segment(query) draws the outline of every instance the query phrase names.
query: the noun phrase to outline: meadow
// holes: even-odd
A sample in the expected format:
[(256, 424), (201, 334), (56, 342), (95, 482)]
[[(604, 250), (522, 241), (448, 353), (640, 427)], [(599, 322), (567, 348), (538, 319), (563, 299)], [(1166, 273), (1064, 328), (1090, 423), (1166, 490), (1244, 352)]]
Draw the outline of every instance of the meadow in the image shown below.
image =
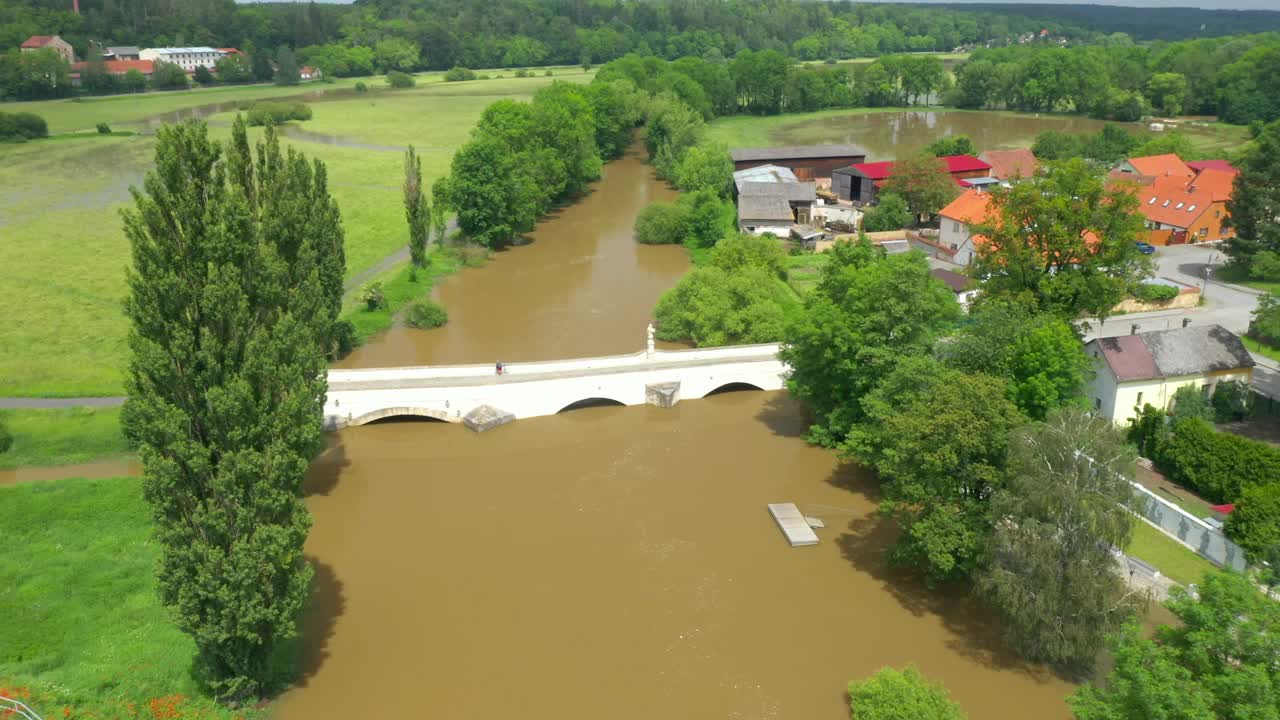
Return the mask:
[(0, 505), (6, 509), (5, 531), (0, 542), (0, 575), (6, 582), (0, 601), (0, 675), (5, 681), (2, 694), (23, 699), (48, 717), (85, 718), (253, 718), (266, 713), (228, 710), (207, 699), (192, 674), (195, 644), (173, 624), (158, 599), (154, 569), (158, 554), (139, 477), (102, 480), (73, 479), (0, 487)]
[(13, 437), (13, 446), (0, 456), (0, 470), (24, 467), (62, 465), (122, 456), (130, 452), (126, 441), (121, 432), (119, 408), (100, 408), (79, 407), (62, 409), (12, 409), (0, 410), (0, 421), (7, 426)]
[[(89, 133), (0, 147), (0, 306), (10, 309), (0, 321), (0, 396), (55, 397), (121, 395), (128, 325), (121, 311), (129, 253), (118, 212), (130, 204), (129, 186), (140, 186), (154, 155), (153, 135), (106, 136)], [(251, 86), (87, 100), (15, 104), (6, 108), (44, 113), (56, 133), (108, 122), (118, 129), (143, 129), (147, 118), (186, 107), (325, 90), (325, 96), (305, 96), (314, 107), (315, 119), (298, 125), (308, 132), (283, 143), (327, 164), (331, 190), (342, 211), (346, 233), (347, 277), (352, 277), (403, 247), (407, 230), (401, 200), (402, 146), (412, 143), (422, 151), (424, 182), (430, 183), (446, 173), (454, 150), (463, 143), (485, 106), (501, 98), (525, 99), (554, 80), (586, 82), (592, 74), (563, 68), (554, 75), (444, 83), (439, 73), (422, 75), (416, 88), (392, 91), (378, 78), (365, 78), (371, 91), (357, 94), (342, 83), (294, 87)], [(226, 139), (234, 111), (209, 115), (212, 136)]]

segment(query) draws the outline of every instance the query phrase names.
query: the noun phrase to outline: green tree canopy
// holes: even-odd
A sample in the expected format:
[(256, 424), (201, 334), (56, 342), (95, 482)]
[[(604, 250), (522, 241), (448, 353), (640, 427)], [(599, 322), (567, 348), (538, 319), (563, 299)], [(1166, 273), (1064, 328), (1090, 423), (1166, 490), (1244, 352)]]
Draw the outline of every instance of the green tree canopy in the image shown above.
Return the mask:
[(975, 275), (983, 279), (983, 298), (1027, 303), (1068, 320), (1084, 315), (1105, 319), (1138, 281), (1150, 275), (1151, 261), (1137, 251), (1135, 243), (1143, 229), (1143, 218), (1136, 213), (1137, 198), (1124, 189), (1107, 189), (1102, 178), (1080, 159), (1049, 164), (1045, 173), (1035, 179), (991, 192), (989, 221), (977, 225), (974, 231), (990, 239), (979, 246), (974, 266)]
[(1134, 471), (1136, 453), (1109, 421), (1072, 406), (1050, 413), (1045, 421), (1017, 431), (1010, 442), (1007, 486), (996, 491), (991, 500), (993, 528), (989, 541), (987, 566), (976, 576), (979, 595), (1004, 616), (1007, 640), (1026, 657), (1077, 672), (1090, 670), (1107, 635), (1133, 619), (1141, 599), (1120, 576), (1110, 549), (1127, 547), (1132, 531), (1137, 500), (1130, 484)]
[(898, 230), (908, 227), (912, 221), (912, 216), (906, 202), (900, 195), (890, 192), (879, 193), (877, 204), (865, 211), (862, 223), (862, 229), (866, 232), (880, 232)]
[(838, 446), (856, 423), (866, 420), (862, 400), (905, 356), (927, 354), (937, 337), (952, 327), (961, 313), (950, 289), (930, 275), (928, 262), (922, 254), (913, 252), (885, 257), (865, 239), (857, 243), (839, 242), (830, 250), (831, 260), (823, 270), (818, 287), (806, 298), (804, 310), (787, 331), (781, 357), (793, 370), (788, 382), (791, 392), (809, 405), (815, 421), (809, 432), (812, 441), (830, 447)]
[(296, 635), (298, 615), (309, 592), (312, 572), (301, 552), (311, 520), (300, 497), (307, 467), (320, 448), (326, 382), (324, 361), (341, 295), (342, 233), (336, 206), (328, 195), (323, 166), (292, 152), (283, 157), (272, 131), (252, 158), (243, 122), (238, 118), (225, 156), (201, 122), (165, 126), (157, 132), (156, 163), (123, 220), (133, 250), (125, 312), (132, 322), (127, 402), (122, 417), (127, 435), (137, 444), (144, 469), (144, 492), (153, 512), (162, 553), (158, 571), (158, 594), (197, 646), (200, 675), (220, 697), (239, 702), (271, 688), (273, 658), (283, 642)]
[(930, 682), (914, 667), (908, 666), (901, 670), (885, 667), (866, 680), (850, 682), (848, 688), (852, 720), (965, 720), (966, 716), (958, 704), (951, 700), (948, 691), (939, 684)]
[(959, 155), (976, 155), (978, 151), (972, 140), (967, 135), (958, 134), (954, 135), (947, 135), (931, 143), (927, 147), (928, 151), (935, 156), (940, 157)]
[(679, 190), (686, 192), (709, 189), (724, 197), (729, 197), (733, 189), (733, 179), (734, 165), (726, 145), (718, 142), (704, 141), (686, 150), (677, 165), (672, 179)]
[(681, 279), (679, 283), (661, 297), (655, 310), (658, 339), (673, 341), (689, 341), (700, 347), (780, 341), (783, 333), (784, 313), (774, 294), (776, 280), (764, 268), (748, 267), (731, 273), (715, 266), (697, 268)]
[(1225, 222), (1235, 229), (1235, 233), (1224, 245), (1232, 263), (1248, 267), (1253, 256), (1262, 251), (1280, 252), (1280, 224), (1275, 221), (1280, 204), (1280, 120), (1268, 124), (1238, 160), (1239, 173), (1235, 179), (1232, 193), (1226, 204), (1228, 216)]
[(895, 161), (892, 174), (884, 182), (880, 192), (897, 195), (905, 200), (909, 210), (917, 217), (932, 217), (959, 194), (959, 190), (943, 162), (928, 151)]

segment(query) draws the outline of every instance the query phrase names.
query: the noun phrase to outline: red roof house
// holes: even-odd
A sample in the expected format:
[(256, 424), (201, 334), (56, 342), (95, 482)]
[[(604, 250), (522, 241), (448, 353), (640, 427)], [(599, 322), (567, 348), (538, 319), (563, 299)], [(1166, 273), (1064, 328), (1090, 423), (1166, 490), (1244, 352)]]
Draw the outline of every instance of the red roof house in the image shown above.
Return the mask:
[(1190, 161), (1184, 163), (1190, 168), (1198, 174), (1208, 169), (1218, 170), (1230, 173), (1238, 173), (1239, 171), (1227, 160), (1216, 159), (1214, 160)]
[(24, 53), (33, 52), (44, 49), (52, 49), (60, 55), (69, 63), (75, 63), (75, 56), (73, 47), (57, 35), (47, 36), (34, 35), (30, 37), (20, 45), (20, 51)]
[[(875, 202), (875, 192), (892, 173), (894, 165), (893, 161), (874, 162), (854, 164), (844, 168), (839, 168), (832, 172), (832, 189), (840, 198), (866, 204)], [(992, 165), (971, 155), (954, 155), (939, 158), (958, 185), (965, 187), (970, 186), (964, 179), (988, 176)]]

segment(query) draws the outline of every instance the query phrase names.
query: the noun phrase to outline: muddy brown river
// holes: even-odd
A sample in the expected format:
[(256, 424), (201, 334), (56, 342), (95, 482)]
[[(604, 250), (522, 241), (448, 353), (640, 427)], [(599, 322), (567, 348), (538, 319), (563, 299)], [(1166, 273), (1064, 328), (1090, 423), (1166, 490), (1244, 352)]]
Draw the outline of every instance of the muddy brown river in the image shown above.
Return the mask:
[[(306, 550), (318, 568), (318, 594), (303, 624), (308, 643), (301, 686), (281, 697), (274, 717), (284, 720), (325, 717), (354, 706), (366, 717), (432, 717), (485, 720), (516, 714), (533, 720), (695, 718), (848, 718), (845, 684), (885, 666), (912, 663), (947, 685), (973, 718), (1066, 718), (1069, 684), (1002, 651), (992, 617), (962, 592), (927, 592), (918, 582), (890, 571), (882, 554), (893, 530), (877, 518), (875, 486), (857, 469), (802, 441), (802, 414), (785, 393), (735, 392), (681, 404), (671, 411), (647, 407), (594, 407), (518, 422), (479, 436), (457, 425), (419, 422), (376, 424), (344, 430), (313, 470), (309, 503), (315, 522)], [(765, 504), (789, 500), (827, 524), (816, 547), (791, 548), (775, 526)]]
[(623, 157), (605, 166), (603, 176), (580, 201), (556, 211), (531, 233), (531, 243), (496, 253), (484, 267), (464, 270), (442, 279), (433, 293), (449, 312), (449, 324), (436, 330), (421, 330), (399, 325), (349, 355), (337, 366), (346, 368), (545, 360), (636, 352), (644, 349), (645, 331), (660, 294), (674, 285), (690, 266), (686, 252), (677, 246), (644, 246), (634, 242), (633, 227), (637, 213), (654, 201), (674, 199), (675, 193), (653, 177), (652, 168), (641, 161), (642, 149), (634, 147)]

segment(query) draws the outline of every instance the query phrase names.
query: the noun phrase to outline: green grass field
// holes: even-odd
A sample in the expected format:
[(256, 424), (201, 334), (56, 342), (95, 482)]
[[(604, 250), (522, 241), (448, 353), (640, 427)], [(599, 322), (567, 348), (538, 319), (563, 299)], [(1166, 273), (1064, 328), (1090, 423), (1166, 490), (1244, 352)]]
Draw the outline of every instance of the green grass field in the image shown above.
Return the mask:
[(1188, 548), (1170, 538), (1143, 521), (1137, 520), (1135, 526), (1133, 537), (1126, 551), (1131, 555), (1145, 561), (1160, 570), (1162, 574), (1183, 585), (1200, 582), (1205, 573), (1218, 573), (1223, 571)]
[(78, 463), (124, 455), (129, 451), (119, 425), (120, 408), (71, 408), (67, 409), (16, 410), (0, 410), (0, 420), (6, 424), (13, 436), (13, 446), (0, 456), (0, 469), (11, 469), (21, 467), (59, 465)]
[[(152, 136), (92, 136), (64, 141), (51, 140), (0, 146), (0, 298), (0, 349), (0, 396), (80, 396), (121, 394), (128, 324), (121, 311), (129, 253), (118, 212), (130, 203), (129, 186), (140, 185), (154, 154)], [(454, 151), (466, 138), (485, 106), (500, 98), (525, 99), (554, 80), (585, 82), (593, 76), (578, 69), (560, 70), (555, 75), (444, 83), (437, 74), (420, 75), (418, 88), (403, 90), (378, 89), (381, 78), (368, 78), (371, 92), (342, 94), (313, 102), (314, 119), (298, 126), (324, 138), (286, 140), (286, 144), (327, 163), (331, 190), (340, 207), (346, 232), (347, 275), (352, 277), (403, 246), (407, 232), (401, 198), (402, 155), (398, 148), (411, 142), (422, 151), (424, 181), (429, 184), (446, 172)], [(60, 131), (89, 126), (104, 118), (111, 122), (138, 122), (153, 114), (204, 103), (277, 96), (283, 90), (306, 92), (307, 85), (291, 88), (257, 86), (88, 100), (14, 104), (11, 109), (45, 112)], [(226, 139), (233, 112), (211, 115), (211, 134)], [(377, 149), (331, 144), (340, 141), (391, 148)]]
[(0, 488), (0, 505), (6, 509), (5, 531), (0, 538), (0, 651), (0, 686), (20, 696), (44, 717), (148, 718), (179, 717), (225, 718), (255, 716), (261, 713), (231, 712), (204, 698), (191, 674), (194, 644), (172, 624), (156, 595), (154, 570), (159, 550), (151, 537), (150, 513), (142, 497), (140, 478), (102, 480), (73, 479)]

